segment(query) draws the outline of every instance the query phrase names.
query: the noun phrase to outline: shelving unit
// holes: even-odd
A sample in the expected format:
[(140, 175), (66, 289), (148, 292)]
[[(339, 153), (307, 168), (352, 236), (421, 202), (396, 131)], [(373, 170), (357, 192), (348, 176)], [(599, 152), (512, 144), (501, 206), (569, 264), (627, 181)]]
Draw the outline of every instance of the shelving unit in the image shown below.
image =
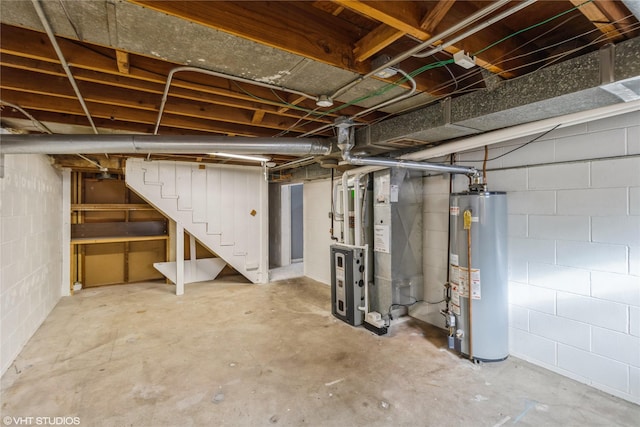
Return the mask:
[(72, 177), (71, 232), (71, 290), (75, 282), (81, 282), (84, 287), (90, 287), (155, 279), (163, 277), (153, 268), (153, 262), (165, 262), (169, 260), (169, 232), (167, 219), (127, 188), (122, 180), (103, 180), (92, 178), (90, 174), (75, 172)]

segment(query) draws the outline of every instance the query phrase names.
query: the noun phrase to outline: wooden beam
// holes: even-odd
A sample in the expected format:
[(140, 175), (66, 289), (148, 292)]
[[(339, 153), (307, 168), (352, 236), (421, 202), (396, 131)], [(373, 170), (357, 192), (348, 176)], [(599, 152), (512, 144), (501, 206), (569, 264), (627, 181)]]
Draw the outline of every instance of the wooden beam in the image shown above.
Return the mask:
[(578, 10), (588, 19), (592, 22), (595, 27), (597, 28), (610, 40), (616, 41), (624, 38), (620, 33), (614, 24), (612, 24), (610, 19), (606, 16), (600, 8), (598, 3), (595, 2), (587, 3), (583, 0), (570, 0), (574, 6), (581, 6)]
[(422, 40), (429, 38), (430, 34), (421, 29), (418, 22), (417, 17), (421, 15), (418, 6), (415, 2), (407, 1), (386, 1), (366, 2), (358, 0), (332, 0), (337, 4), (356, 12), (386, 24), (398, 30)]
[(435, 5), (424, 17), (421, 21), (419, 27), (428, 33), (435, 33), (437, 27), (450, 9), (454, 4), (456, 0), (439, 0)]
[(121, 50), (116, 50), (117, 67), (119, 72), (123, 74), (129, 74), (130, 65), (129, 58), (129, 53)]
[[(279, 115), (280, 114), (284, 113), (290, 109), (290, 104), (291, 105), (297, 105), (306, 100), (308, 98), (301, 96), (299, 96), (294, 99), (290, 101), (287, 102), (289, 105), (284, 106), (279, 109), (278, 110)], [(308, 118), (314, 117), (313, 115), (309, 115)]]
[(251, 121), (252, 124), (260, 124), (262, 121), (265, 115), (265, 111), (263, 110), (256, 110), (254, 113), (252, 118)]
[(636, 19), (633, 14), (629, 14), (629, 11), (619, 2), (604, 0), (595, 0), (595, 3), (602, 12), (615, 26), (625, 38), (629, 39), (638, 36), (640, 33), (640, 29), (636, 28), (636, 25), (640, 19), (640, 18)]
[(332, 15), (317, 10), (315, 14), (313, 8), (304, 8), (304, 4), (299, 5), (295, 2), (249, 2), (215, 1), (188, 2), (172, 0), (163, 1), (145, 0), (129, 0), (139, 5), (213, 28), (272, 47), (356, 72), (366, 72), (366, 66), (355, 62), (350, 47), (355, 30), (344, 21), (332, 19)]
[[(222, 133), (234, 133), (244, 136), (256, 136), (269, 137), (273, 136), (274, 131), (267, 128), (243, 124), (231, 123), (213, 119), (209, 120), (184, 116), (179, 116), (167, 113), (163, 117), (162, 126), (193, 131), (198, 131)], [(12, 90), (2, 89), (3, 100), (16, 104), (30, 111), (37, 119), (42, 120), (36, 112), (42, 111), (74, 115), (85, 115), (76, 100), (64, 97), (23, 92)], [(106, 123), (113, 121), (133, 122), (138, 124), (151, 125), (155, 124), (157, 117), (157, 112), (109, 105), (87, 101), (87, 105), (91, 108), (92, 114), (98, 118), (106, 119)]]
[(120, 211), (124, 210), (147, 211), (154, 211), (155, 209), (151, 206), (147, 204), (104, 204), (71, 204), (71, 211)]
[[(268, 113), (276, 114), (289, 118), (299, 119), (306, 113), (295, 110), (283, 109), (279, 107), (280, 101), (271, 103), (267, 100), (262, 104), (245, 94), (239, 94), (226, 89), (206, 87), (195, 90), (195, 86), (191, 86), (187, 83), (178, 81), (182, 87), (174, 87), (171, 91), (171, 97), (191, 101), (203, 102), (211, 104), (246, 110), (253, 112), (260, 109)], [(75, 68), (74, 73), (75, 80), (79, 82), (97, 83), (120, 89), (125, 89), (154, 95), (148, 100), (156, 106), (152, 107), (157, 109), (163, 92), (163, 84), (132, 78), (127, 78), (85, 69)], [(9, 68), (26, 71), (33, 71), (49, 75), (65, 78), (67, 77), (58, 65), (44, 61), (4, 54), (0, 54), (0, 65)], [(332, 121), (330, 117), (319, 118), (311, 115), (308, 119), (320, 123), (328, 123)]]
[(130, 236), (108, 237), (103, 237), (95, 238), (91, 237), (87, 238), (75, 238), (71, 239), (71, 244), (74, 245), (97, 244), (110, 243), (117, 243), (130, 242), (145, 241), (164, 240), (168, 240), (169, 237), (166, 235), (160, 235), (156, 236)]
[(356, 43), (353, 52), (356, 61), (363, 61), (371, 57), (403, 36), (405, 33), (395, 28), (391, 27), (386, 24), (381, 24)]
[[(425, 20), (417, 21), (421, 14), (417, 2), (405, 1), (373, 1), (351, 0), (331, 0), (336, 3), (356, 12), (376, 20), (423, 41), (431, 38), (431, 33), (421, 28)], [(522, 42), (516, 38), (511, 38), (505, 40), (499, 47), (485, 52), (475, 59), (478, 65), (503, 77), (514, 77), (516, 74), (504, 70), (512, 67), (517, 68), (528, 64), (522, 58), (509, 61), (506, 67), (496, 65), (492, 62), (497, 62), (503, 53), (518, 49)], [(453, 54), (461, 50), (472, 52), (476, 51), (509, 34), (512, 30), (509, 30), (494, 24), (492, 33), (481, 32), (462, 41), (458, 44), (444, 49), (448, 53)], [(466, 2), (459, 2), (467, 16), (476, 11), (477, 7)], [(449, 18), (446, 13), (440, 16), (441, 23), (445, 17)], [(444, 10), (445, 5), (442, 5), (439, 14)]]
[[(130, 73), (126, 75), (121, 74), (115, 65), (115, 61), (107, 56), (113, 54), (113, 50), (61, 39), (59, 43), (64, 54), (74, 66), (74, 75), (77, 80), (99, 81), (122, 87), (134, 87), (138, 90), (145, 90), (162, 95), (166, 78), (170, 69), (178, 65), (148, 57), (134, 56), (139, 67), (130, 66)], [(242, 83), (242, 90), (235, 84), (226, 79), (194, 73), (184, 73), (175, 78), (170, 95), (188, 99), (195, 98), (204, 101), (212, 95), (217, 96), (214, 102), (221, 102), (223, 96), (241, 108), (261, 109), (276, 113), (283, 103), (268, 89)], [(51, 73), (63, 73), (54, 51), (48, 47), (46, 35), (35, 31), (1, 24), (2, 43), (0, 45), (0, 52), (10, 56), (10, 60), (16, 57), (25, 63), (32, 61), (42, 61), (38, 66)], [(286, 109), (277, 114), (299, 118), (306, 114), (300, 111)], [(310, 116), (309, 121), (330, 122), (338, 115), (334, 113), (322, 118)], [(349, 106), (339, 113), (347, 115), (352, 115), (363, 109), (356, 106)], [(316, 107), (313, 101), (304, 99), (301, 106), (312, 109)], [(104, 55), (99, 51), (104, 49)]]

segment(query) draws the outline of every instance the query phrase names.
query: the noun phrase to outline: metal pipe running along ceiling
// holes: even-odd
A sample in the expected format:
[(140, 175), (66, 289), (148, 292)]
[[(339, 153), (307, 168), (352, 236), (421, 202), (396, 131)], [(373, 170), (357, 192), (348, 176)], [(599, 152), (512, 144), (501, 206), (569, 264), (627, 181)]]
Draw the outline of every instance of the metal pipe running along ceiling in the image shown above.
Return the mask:
[(242, 154), (265, 154), (303, 156), (308, 155), (327, 155), (331, 153), (331, 144), (328, 140), (320, 138), (261, 138), (239, 137), (221, 137), (146, 135), (108, 135), (104, 134), (94, 135), (41, 135), (37, 134), (15, 135), (2, 134), (0, 138), (0, 154), (91, 154), (118, 153), (122, 154), (145, 153), (169, 154), (173, 153), (188, 154), (204, 154), (219, 151)]

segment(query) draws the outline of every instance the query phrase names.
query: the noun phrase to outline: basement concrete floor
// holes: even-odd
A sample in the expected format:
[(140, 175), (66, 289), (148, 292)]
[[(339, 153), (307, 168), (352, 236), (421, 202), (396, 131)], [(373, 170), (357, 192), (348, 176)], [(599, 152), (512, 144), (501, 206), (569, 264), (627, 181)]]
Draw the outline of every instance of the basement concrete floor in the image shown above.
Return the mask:
[(82, 426), (420, 426), (492, 426), (516, 424), (527, 426), (555, 425), (560, 426), (639, 426), (640, 407), (514, 358), (496, 364), (474, 365), (446, 351), (443, 331), (412, 320), (394, 326), (388, 336), (380, 337), (338, 321), (330, 315), (330, 288), (306, 278), (250, 286), (237, 277), (220, 281), (187, 285), (185, 296), (175, 297), (172, 286), (157, 282), (87, 289), (61, 300), (2, 379), (1, 413), (3, 417), (78, 417)]

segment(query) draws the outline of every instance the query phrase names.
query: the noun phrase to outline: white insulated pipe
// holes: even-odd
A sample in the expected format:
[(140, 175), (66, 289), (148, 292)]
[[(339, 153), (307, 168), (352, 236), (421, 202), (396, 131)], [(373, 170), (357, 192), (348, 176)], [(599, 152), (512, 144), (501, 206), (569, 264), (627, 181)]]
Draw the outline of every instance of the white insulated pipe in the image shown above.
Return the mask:
[(221, 151), (242, 154), (316, 155), (328, 155), (331, 151), (331, 144), (326, 140), (319, 138), (265, 138), (174, 135), (131, 135), (109, 134), (90, 135), (28, 134), (16, 135), (2, 134), (0, 138), (0, 154), (90, 154), (113, 153), (129, 154), (140, 153), (174, 153), (205, 154)]

